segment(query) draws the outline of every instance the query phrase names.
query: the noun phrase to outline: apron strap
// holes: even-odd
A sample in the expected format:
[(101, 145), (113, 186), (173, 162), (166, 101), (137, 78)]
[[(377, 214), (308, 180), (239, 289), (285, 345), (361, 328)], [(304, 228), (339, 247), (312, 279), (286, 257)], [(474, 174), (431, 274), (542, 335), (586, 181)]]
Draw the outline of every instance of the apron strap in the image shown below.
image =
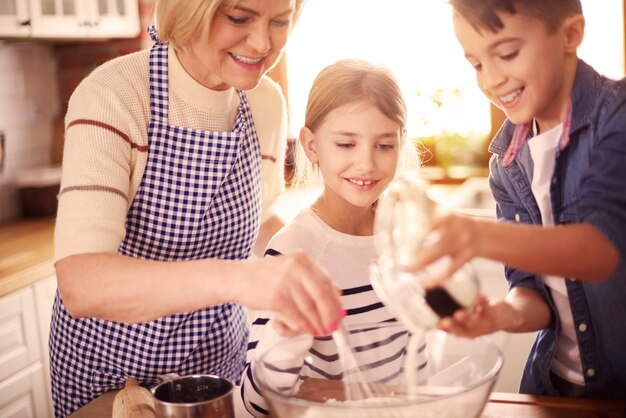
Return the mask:
[[(169, 88), (168, 65), (168, 46), (157, 39), (150, 51), (149, 77), (150, 93), (150, 120), (163, 123), (167, 123), (169, 119), (168, 115), (169, 109)], [(151, 25), (153, 32), (156, 37), (156, 30)]]
[(158, 34), (158, 32), (155, 26), (156, 25), (150, 25), (149, 27), (148, 25), (147, 31), (151, 39), (154, 43), (162, 45), (164, 43), (159, 39)]

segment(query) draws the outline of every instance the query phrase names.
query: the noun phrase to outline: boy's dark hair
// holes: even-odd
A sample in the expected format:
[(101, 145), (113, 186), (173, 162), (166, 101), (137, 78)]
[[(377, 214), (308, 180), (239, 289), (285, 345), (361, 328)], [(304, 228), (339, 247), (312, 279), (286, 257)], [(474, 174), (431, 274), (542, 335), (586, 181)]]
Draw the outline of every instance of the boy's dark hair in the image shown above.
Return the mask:
[(448, 0), (452, 7), (476, 29), (485, 28), (494, 33), (503, 28), (503, 24), (497, 13), (505, 12), (510, 14), (523, 13), (537, 18), (545, 22), (548, 33), (553, 33), (567, 16), (574, 14), (582, 14), (582, 9), (581, 0)]

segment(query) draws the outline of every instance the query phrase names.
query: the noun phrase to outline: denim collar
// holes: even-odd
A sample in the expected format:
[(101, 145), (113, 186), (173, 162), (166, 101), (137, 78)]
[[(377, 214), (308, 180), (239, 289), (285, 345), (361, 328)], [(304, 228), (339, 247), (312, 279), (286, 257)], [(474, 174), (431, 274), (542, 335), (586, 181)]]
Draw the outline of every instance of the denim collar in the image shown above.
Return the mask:
[[(593, 69), (581, 59), (579, 59), (577, 65), (576, 73), (572, 95), (572, 117), (570, 135), (582, 127), (590, 123), (591, 117), (598, 88), (597, 84), (600, 80)], [(496, 134), (489, 146), (489, 151), (500, 156), (505, 154), (513, 137), (516, 125), (507, 119)]]

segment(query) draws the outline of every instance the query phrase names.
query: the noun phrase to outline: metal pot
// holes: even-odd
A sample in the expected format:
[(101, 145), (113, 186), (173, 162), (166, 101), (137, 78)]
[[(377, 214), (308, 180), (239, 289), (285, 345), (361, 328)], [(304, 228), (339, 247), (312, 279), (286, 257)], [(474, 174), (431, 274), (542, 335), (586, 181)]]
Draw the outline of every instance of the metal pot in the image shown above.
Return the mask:
[(174, 373), (160, 377), (161, 382), (151, 390), (155, 400), (155, 406), (157, 417), (162, 418), (235, 418), (233, 398), (234, 384), (226, 378), (214, 375), (199, 375), (179, 376)]

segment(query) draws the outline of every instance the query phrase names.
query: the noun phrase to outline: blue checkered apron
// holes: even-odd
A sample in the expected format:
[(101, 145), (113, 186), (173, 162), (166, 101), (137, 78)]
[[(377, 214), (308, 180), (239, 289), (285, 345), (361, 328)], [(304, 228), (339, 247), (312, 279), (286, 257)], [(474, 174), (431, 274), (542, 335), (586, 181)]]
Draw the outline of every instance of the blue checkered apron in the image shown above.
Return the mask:
[[(144, 259), (168, 261), (214, 258), (235, 260), (248, 258), (257, 235), (260, 212), (260, 149), (256, 132), (245, 94), (241, 91), (239, 112), (232, 132), (209, 132), (168, 125), (168, 51), (166, 46), (157, 42), (150, 52), (151, 121), (149, 127), (148, 161), (142, 181), (127, 216), (125, 237), (118, 250), (119, 254)], [(74, 319), (69, 315), (58, 293), (54, 305), (50, 345), (53, 397), (57, 417), (66, 416), (105, 391), (121, 388), (128, 377), (135, 377), (145, 386), (154, 385), (160, 375), (173, 372), (183, 375), (195, 373), (218, 374), (239, 382), (244, 363), (248, 334), (244, 309), (236, 303), (213, 306), (191, 313), (177, 314), (142, 323), (130, 324), (92, 318)], [(183, 286), (185, 277), (179, 277)]]

